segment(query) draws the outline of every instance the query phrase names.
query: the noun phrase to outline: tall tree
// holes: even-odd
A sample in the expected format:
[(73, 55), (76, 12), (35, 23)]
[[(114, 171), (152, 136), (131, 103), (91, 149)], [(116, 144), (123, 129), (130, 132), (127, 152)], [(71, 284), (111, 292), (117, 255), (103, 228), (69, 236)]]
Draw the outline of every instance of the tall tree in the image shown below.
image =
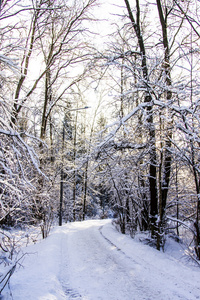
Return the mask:
[(143, 36), (142, 37), (140, 14), (140, 5), (139, 0), (136, 0), (136, 21), (132, 12), (131, 7), (128, 0), (124, 0), (125, 2), (129, 18), (134, 29), (138, 42), (140, 51), (141, 59), (141, 68), (143, 76), (143, 84), (145, 89), (145, 93), (144, 103), (146, 104), (147, 116), (147, 120), (149, 132), (150, 142), (150, 150), (149, 154), (150, 158), (149, 175), (150, 202), (150, 216), (152, 237), (155, 237), (157, 224), (158, 204), (157, 178), (156, 168), (157, 162), (155, 133), (155, 129), (153, 117), (153, 104), (151, 92), (149, 86), (149, 78), (146, 51)]
[[(171, 169), (172, 154), (171, 153), (172, 127), (173, 127), (171, 114), (169, 109), (169, 112), (166, 112), (169, 116), (170, 121), (167, 121), (167, 128), (165, 129), (167, 133), (165, 138), (166, 142), (165, 141), (164, 155), (161, 148), (162, 153), (162, 157), (161, 164), (160, 168), (162, 169), (162, 159), (163, 161), (163, 168), (162, 172), (163, 176), (160, 183), (161, 189), (159, 197), (159, 212), (160, 216), (159, 227), (159, 231), (157, 243), (158, 250), (163, 243), (162, 239), (163, 235), (163, 229), (165, 221), (165, 212), (167, 201), (167, 197), (169, 185)], [(157, 5), (160, 22), (161, 26), (162, 34), (162, 40), (164, 52), (163, 66), (164, 76), (164, 81), (166, 84), (166, 107), (170, 107), (172, 99), (172, 94), (171, 90), (172, 84), (171, 76), (170, 55), (170, 49), (167, 31), (168, 31), (167, 23), (168, 17), (169, 12), (167, 6), (163, 6), (160, 0), (157, 0)]]

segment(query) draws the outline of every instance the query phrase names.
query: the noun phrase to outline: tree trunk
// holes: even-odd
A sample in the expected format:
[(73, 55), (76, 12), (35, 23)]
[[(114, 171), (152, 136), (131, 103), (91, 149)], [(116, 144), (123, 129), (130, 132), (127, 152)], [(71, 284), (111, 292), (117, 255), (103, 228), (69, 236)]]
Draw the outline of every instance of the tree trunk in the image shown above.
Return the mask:
[[(162, 179), (160, 176), (160, 180), (162, 180), (161, 187), (160, 201), (159, 205), (160, 209), (159, 208), (160, 215), (159, 234), (157, 244), (157, 248), (160, 248), (161, 244), (163, 244), (163, 240), (162, 238), (165, 225), (165, 213), (167, 201), (167, 197), (169, 188), (170, 177), (171, 171), (171, 162), (172, 160), (170, 148), (171, 148), (172, 132), (172, 122), (171, 120), (167, 123), (167, 127), (166, 129), (167, 133), (166, 138), (164, 154), (162, 155), (163, 159), (163, 172)], [(157, 2), (157, 7), (161, 26), (162, 30), (163, 43), (164, 53), (164, 66), (166, 89), (166, 98), (167, 104), (172, 98), (172, 92), (169, 90), (172, 84), (170, 70), (170, 54), (169, 43), (167, 33), (167, 7), (165, 7), (165, 17), (164, 15), (162, 5), (160, 0), (156, 0)], [(161, 167), (162, 169), (162, 162)], [(160, 150), (163, 151), (163, 149)]]
[(157, 180), (156, 170), (157, 162), (155, 140), (155, 129), (153, 119), (153, 107), (151, 93), (150, 95), (148, 84), (148, 70), (146, 58), (146, 54), (145, 47), (142, 34), (141, 35), (140, 22), (140, 9), (139, 0), (136, 0), (136, 18), (137, 18), (136, 22), (132, 13), (130, 5), (128, 0), (124, 0), (127, 8), (128, 14), (137, 37), (141, 55), (141, 63), (142, 71), (144, 82), (143, 82), (146, 87), (146, 95), (144, 101), (147, 105), (147, 110), (148, 116), (147, 120), (149, 132), (150, 142), (150, 151), (149, 153), (150, 157), (149, 178), (150, 200), (150, 222), (151, 232), (152, 238), (155, 238), (157, 229), (157, 225), (158, 203)]
[(47, 125), (47, 118), (48, 120), (47, 111), (47, 107), (49, 103), (51, 100), (51, 91), (50, 74), (50, 70), (48, 70), (45, 75), (46, 75), (45, 82), (45, 96), (43, 108), (42, 121), (41, 125), (40, 138), (43, 139), (45, 138)]
[[(12, 109), (11, 120), (10, 122), (11, 126), (16, 125), (17, 119), (20, 112), (26, 99), (19, 103), (19, 99), (23, 84), (25, 80), (28, 73), (28, 69), (30, 60), (33, 50), (33, 48), (35, 40), (36, 28), (38, 19), (40, 12), (41, 3), (40, 3), (37, 10), (35, 10), (35, 12), (33, 16), (33, 19), (30, 26), (29, 32), (26, 43), (26, 47), (27, 47), (24, 51), (24, 53), (21, 64), (21, 76), (18, 82), (17, 87), (15, 93), (15, 101)], [(30, 39), (29, 49), (28, 47), (29, 39), (29, 37)]]
[(83, 191), (84, 189), (83, 200), (83, 220), (85, 220), (86, 210), (87, 193), (88, 175), (88, 162), (86, 162), (86, 165), (84, 175), (84, 187)]

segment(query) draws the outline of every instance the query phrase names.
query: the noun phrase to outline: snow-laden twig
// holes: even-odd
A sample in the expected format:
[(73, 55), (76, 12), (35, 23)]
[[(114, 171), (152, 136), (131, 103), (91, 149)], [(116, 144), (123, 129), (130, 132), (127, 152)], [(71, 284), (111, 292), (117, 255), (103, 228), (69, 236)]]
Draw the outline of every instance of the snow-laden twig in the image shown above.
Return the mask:
[(11, 59), (4, 55), (0, 54), (0, 61), (7, 65), (10, 69), (12, 69), (13, 72), (18, 74), (20, 73), (20, 69), (17, 64), (18, 63), (15, 63), (13, 59)]
[(188, 229), (195, 235), (196, 235), (195, 231), (189, 226), (184, 222), (179, 219), (174, 218), (170, 216), (166, 216), (166, 218), (174, 222), (180, 223), (182, 226)]
[(116, 134), (121, 127), (123, 125), (133, 116), (139, 111), (148, 106), (150, 104), (146, 103), (142, 103), (135, 108), (128, 114), (119, 120), (115, 122), (114, 123), (107, 126), (105, 128), (103, 131), (105, 131), (109, 128), (111, 127), (115, 127), (106, 137), (103, 142), (101, 142), (98, 146), (99, 149), (103, 148)]
[(1, 273), (0, 276), (0, 296), (2, 292), (6, 286), (8, 284), (11, 277), (14, 273), (19, 262), (26, 254), (22, 254), (22, 256), (20, 258), (13, 262), (9, 260), (9, 265), (6, 269), (5, 267), (4, 273)]
[[(14, 142), (20, 146), (21, 147), (25, 149), (27, 153), (30, 158), (30, 159), (38, 173), (45, 177), (47, 179), (48, 179), (46, 175), (40, 170), (37, 160), (37, 155), (32, 147), (29, 146), (22, 138), (19, 133), (11, 129), (10, 130), (6, 130), (0, 129), (0, 134), (6, 135), (13, 138)], [(17, 147), (13, 147), (14, 152), (16, 150), (18, 155), (19, 155), (19, 151), (15, 148)]]

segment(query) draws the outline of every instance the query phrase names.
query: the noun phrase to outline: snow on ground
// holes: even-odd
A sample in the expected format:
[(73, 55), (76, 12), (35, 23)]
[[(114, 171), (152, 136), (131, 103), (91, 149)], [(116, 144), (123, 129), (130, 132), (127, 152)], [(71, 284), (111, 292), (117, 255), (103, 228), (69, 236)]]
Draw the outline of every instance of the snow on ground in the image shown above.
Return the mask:
[(62, 300), (66, 299), (87, 300), (167, 300), (186, 300), (200, 299), (200, 268), (183, 265), (181, 261), (147, 246), (119, 233), (113, 226), (110, 220), (90, 220), (82, 222), (69, 223), (61, 227), (56, 227), (47, 239), (24, 249), (27, 253), (21, 267), (15, 272), (11, 279), (10, 285), (12, 293), (12, 298), (6, 290), (4, 299), (25, 300)]

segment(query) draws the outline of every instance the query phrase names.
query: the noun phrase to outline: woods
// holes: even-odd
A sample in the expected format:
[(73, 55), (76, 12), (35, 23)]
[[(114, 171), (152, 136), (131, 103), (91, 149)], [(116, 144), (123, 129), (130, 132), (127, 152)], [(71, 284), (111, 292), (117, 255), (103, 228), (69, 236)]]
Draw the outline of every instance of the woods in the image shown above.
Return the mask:
[[(185, 243), (192, 258), (200, 261), (200, 202), (199, 159), (200, 143), (199, 128), (200, 124), (199, 93), (199, 1), (160, 1), (149, 2), (126, 0), (112, 4), (112, 20), (97, 19), (96, 11), (105, 11), (109, 7), (97, 0), (77, 1), (57, 1), (45, 0), (20, 2), (4, 0), (0, 2), (0, 139), (0, 208), (1, 248), (2, 252), (8, 252), (3, 245), (4, 231), (14, 227), (40, 226), (44, 239), (48, 235), (52, 224), (59, 224), (96, 217), (113, 217), (122, 234), (130, 234), (133, 238), (137, 232), (146, 232), (146, 242), (160, 250), (164, 249), (165, 241), (168, 236)], [(108, 29), (108, 38), (103, 34), (110, 21), (113, 29)]]

